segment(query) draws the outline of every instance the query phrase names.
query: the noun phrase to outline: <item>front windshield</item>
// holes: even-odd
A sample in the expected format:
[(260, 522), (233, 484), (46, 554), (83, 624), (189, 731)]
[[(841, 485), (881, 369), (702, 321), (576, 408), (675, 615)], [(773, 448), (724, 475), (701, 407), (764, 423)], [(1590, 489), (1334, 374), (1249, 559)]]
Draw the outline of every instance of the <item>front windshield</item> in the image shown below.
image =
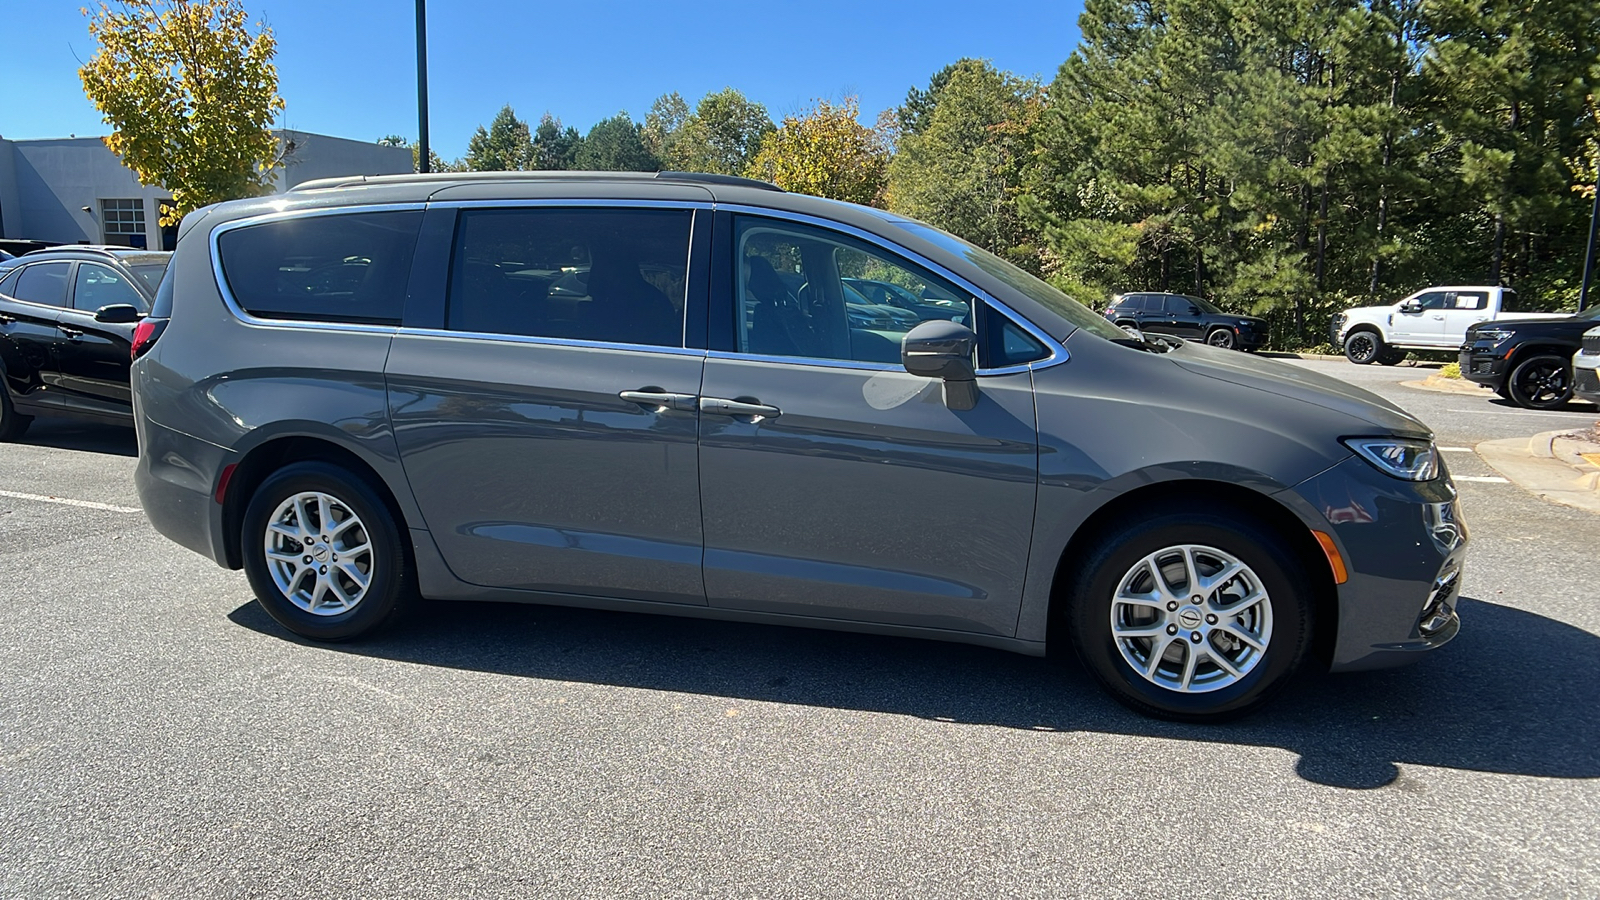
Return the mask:
[(891, 223), (948, 251), (961, 255), (988, 274), (1021, 293), (1078, 327), (1110, 340), (1125, 341), (1129, 337), (1127, 333), (1056, 288), (1014, 265), (985, 250), (938, 229), (913, 220), (889, 219)]

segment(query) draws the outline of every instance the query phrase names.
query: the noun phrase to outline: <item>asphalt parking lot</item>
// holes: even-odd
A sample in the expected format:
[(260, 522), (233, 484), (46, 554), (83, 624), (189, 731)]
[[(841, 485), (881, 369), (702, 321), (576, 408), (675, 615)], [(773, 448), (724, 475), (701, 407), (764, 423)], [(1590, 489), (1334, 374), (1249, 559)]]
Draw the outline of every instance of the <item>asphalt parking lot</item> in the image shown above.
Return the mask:
[(1404, 388), (1420, 370), (1303, 362), (1388, 396), (1436, 427), (1474, 536), (1457, 641), (1409, 670), (1346, 676), (1307, 675), (1267, 711), (1231, 726), (1199, 727), (1147, 721), (1107, 700), (1077, 667), (933, 642), (537, 607), (437, 603), (380, 638), (344, 646), (311, 646), (280, 629), (254, 604), (244, 579), (166, 541), (145, 523), (130, 479), (136, 450), (130, 430), (39, 421), (24, 443), (0, 446), (0, 894), (10, 897), (362, 897), (591, 896), (1600, 897), (1600, 578), (1592, 515), (1539, 500), (1497, 477), (1469, 448), (1478, 441), (1592, 424), (1596, 409), (1537, 414), (1476, 397)]

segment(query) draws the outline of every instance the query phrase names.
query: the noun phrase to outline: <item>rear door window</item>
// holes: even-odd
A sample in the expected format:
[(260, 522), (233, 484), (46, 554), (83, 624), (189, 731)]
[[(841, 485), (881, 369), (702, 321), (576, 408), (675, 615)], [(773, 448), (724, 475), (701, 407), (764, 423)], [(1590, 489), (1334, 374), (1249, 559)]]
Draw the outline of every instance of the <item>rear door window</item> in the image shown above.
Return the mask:
[(14, 295), (19, 299), (48, 306), (65, 307), (67, 300), (68, 277), (70, 262), (51, 262), (30, 265), (21, 272)]
[(395, 211), (297, 217), (234, 229), (221, 235), (218, 243), (224, 277), (235, 300), (246, 313), (263, 318), (387, 325), (400, 323), (417, 235), (422, 217), (421, 211)]
[(689, 247), (693, 210), (536, 208), (465, 210), (460, 217), (450, 279), (446, 327), (453, 331), (669, 347), (682, 347)]

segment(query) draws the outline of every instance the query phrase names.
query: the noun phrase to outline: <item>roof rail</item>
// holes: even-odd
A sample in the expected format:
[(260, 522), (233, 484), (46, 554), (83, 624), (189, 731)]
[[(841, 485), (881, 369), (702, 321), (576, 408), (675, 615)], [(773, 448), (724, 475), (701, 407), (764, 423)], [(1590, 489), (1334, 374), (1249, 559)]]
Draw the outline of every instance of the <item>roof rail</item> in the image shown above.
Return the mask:
[(518, 170), (514, 171), (414, 173), (390, 175), (350, 175), (308, 180), (290, 188), (289, 193), (366, 185), (446, 183), (486, 181), (629, 181), (657, 180), (746, 187), (765, 190), (778, 191), (782, 189), (768, 182), (734, 176), (706, 173), (664, 172), (560, 171), (550, 170)]
[(660, 171), (654, 177), (664, 180), (745, 187), (784, 193), (784, 189), (771, 182), (738, 176), (709, 173), (700, 173), (673, 171)]

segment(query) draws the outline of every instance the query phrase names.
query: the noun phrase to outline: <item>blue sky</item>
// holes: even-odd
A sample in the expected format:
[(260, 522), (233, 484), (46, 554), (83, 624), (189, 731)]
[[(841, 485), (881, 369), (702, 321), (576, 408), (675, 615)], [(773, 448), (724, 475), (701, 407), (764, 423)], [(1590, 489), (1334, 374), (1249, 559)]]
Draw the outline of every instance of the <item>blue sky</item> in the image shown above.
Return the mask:
[[(761, 2), (640, 3), (636, 2), (432, 2), (429, 12), (430, 126), (433, 148), (447, 159), (462, 155), (472, 131), (508, 102), (530, 122), (546, 111), (583, 130), (622, 109), (640, 120), (656, 96), (676, 89), (693, 105), (703, 94), (731, 85), (767, 107), (775, 119), (809, 106), (813, 99), (859, 95), (867, 124), (942, 66), (963, 56), (989, 58), (1000, 68), (1049, 80), (1077, 43), (1081, 0), (1008, 2), (1004, 17), (982, 2)], [(287, 108), (280, 125), (301, 130), (372, 141), (390, 133), (416, 138), (414, 4), (408, 0), (244, 0), (248, 11), (272, 27), (278, 40), (277, 67)], [(8, 38), (0, 62), (0, 136), (12, 139), (106, 134), (109, 130), (82, 92), (76, 68), (95, 51), (79, 8), (88, 0), (8, 2), (3, 27)]]

